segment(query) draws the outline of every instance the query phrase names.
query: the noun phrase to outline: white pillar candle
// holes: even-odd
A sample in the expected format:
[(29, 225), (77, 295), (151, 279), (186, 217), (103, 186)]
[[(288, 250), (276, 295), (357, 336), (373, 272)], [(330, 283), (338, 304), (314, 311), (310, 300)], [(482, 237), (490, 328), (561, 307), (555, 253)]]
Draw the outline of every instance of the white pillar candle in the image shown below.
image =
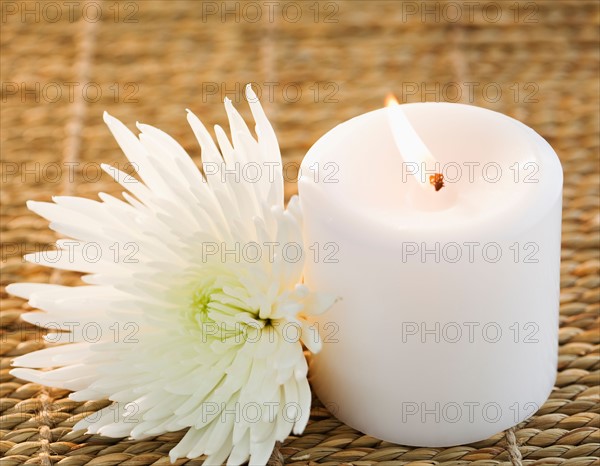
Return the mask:
[[(530, 128), (502, 114), (472, 106), (442, 103), (421, 103), (377, 110), (346, 121), (323, 136), (310, 150), (302, 163), (299, 189), (307, 246), (313, 254), (306, 262), (305, 281), (311, 287), (333, 292), (341, 298), (319, 322), (325, 346), (311, 364), (311, 380), (317, 396), (345, 423), (365, 433), (387, 441), (416, 446), (447, 446), (481, 440), (512, 426), (532, 415), (544, 403), (554, 384), (557, 353), (562, 171), (558, 158), (548, 143)], [(429, 171), (432, 159), (417, 154), (402, 137), (406, 133), (410, 124), (439, 168)], [(426, 181), (435, 171), (444, 175), (444, 187), (437, 191)], [(427, 158), (427, 173), (414, 167)], [(407, 118), (398, 120), (396, 111), (403, 111)]]

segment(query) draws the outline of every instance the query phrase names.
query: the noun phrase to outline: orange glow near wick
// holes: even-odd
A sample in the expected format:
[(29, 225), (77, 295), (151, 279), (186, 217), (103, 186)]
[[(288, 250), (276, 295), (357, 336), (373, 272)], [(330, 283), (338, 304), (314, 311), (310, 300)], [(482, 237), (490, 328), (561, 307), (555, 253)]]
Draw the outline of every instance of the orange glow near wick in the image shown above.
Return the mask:
[(391, 93), (387, 95), (384, 102), (385, 102), (385, 107), (387, 107), (395, 105), (399, 105), (397, 98)]

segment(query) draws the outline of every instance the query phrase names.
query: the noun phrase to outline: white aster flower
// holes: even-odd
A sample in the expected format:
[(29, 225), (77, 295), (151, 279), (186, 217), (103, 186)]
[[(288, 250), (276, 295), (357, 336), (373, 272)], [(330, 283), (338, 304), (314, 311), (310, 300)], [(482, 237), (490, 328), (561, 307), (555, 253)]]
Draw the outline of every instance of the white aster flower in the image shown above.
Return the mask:
[[(251, 465), (265, 465), (276, 441), (283, 441), (291, 431), (302, 433), (309, 416), (311, 398), (302, 343), (314, 353), (320, 349), (318, 333), (305, 317), (323, 312), (334, 302), (331, 297), (310, 291), (302, 283), (302, 252), (301, 219), (296, 197), (284, 208), (282, 165), (277, 138), (250, 86), (246, 93), (256, 125), (256, 140), (228, 99), (225, 103), (231, 130), (232, 144), (219, 126), (215, 127), (218, 148), (198, 118), (188, 111), (188, 121), (201, 145), (204, 176), (178, 142), (154, 127), (139, 124), (139, 139), (117, 120), (105, 113), (106, 123), (142, 181), (106, 165), (102, 167), (125, 188), (124, 201), (100, 192), (101, 202), (77, 197), (54, 197), (54, 203), (28, 202), (29, 208), (50, 221), (50, 227), (67, 238), (57, 242), (58, 251), (28, 254), (26, 260), (59, 269), (83, 272), (86, 285), (73, 287), (47, 284), (21, 283), (9, 285), (8, 292), (27, 299), (38, 311), (23, 314), (24, 320), (51, 329), (46, 339), (60, 344), (16, 358), (12, 375), (29, 381), (71, 390), (71, 398), (78, 401), (108, 398), (116, 403), (77, 423), (74, 428), (107, 436), (138, 439), (189, 428), (182, 440), (170, 452), (171, 460), (208, 454), (207, 464), (239, 465), (250, 458)], [(254, 175), (243, 176), (243, 169), (252, 166)]]

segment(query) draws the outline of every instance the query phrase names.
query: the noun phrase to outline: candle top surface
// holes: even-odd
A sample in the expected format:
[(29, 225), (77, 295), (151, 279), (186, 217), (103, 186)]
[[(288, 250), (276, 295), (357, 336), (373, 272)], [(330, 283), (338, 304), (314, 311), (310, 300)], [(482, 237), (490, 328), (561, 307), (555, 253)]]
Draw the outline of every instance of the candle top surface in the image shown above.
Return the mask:
[[(303, 161), (299, 183), (301, 202), (310, 202), (313, 195), (319, 194), (319, 212), (334, 221), (345, 217), (361, 219), (394, 230), (453, 230), (498, 228), (498, 221), (522, 222), (523, 226), (546, 211), (559, 199), (562, 189), (562, 170), (557, 156), (547, 142), (530, 128), (503, 114), (474, 106), (446, 103), (418, 103), (399, 106), (435, 159), (436, 165), (431, 167), (431, 161), (415, 164), (415, 159), (400, 153), (390, 121), (388, 108), (372, 111), (342, 123), (323, 136), (310, 150)], [(439, 171), (444, 176), (444, 187), (437, 192), (432, 185), (424, 189), (417, 177), (426, 180)]]

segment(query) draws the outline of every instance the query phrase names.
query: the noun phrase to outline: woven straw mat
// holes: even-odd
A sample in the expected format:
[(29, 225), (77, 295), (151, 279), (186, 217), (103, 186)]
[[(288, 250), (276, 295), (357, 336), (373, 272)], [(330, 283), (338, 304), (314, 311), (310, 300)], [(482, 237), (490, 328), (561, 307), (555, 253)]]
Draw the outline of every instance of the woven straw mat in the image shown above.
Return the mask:
[[(321, 134), (348, 118), (381, 107), (385, 95), (392, 91), (404, 102), (427, 100), (457, 101), (483, 106), (515, 117), (536, 130), (557, 150), (565, 172), (560, 306), (559, 361), (554, 391), (538, 412), (516, 428), (516, 442), (524, 465), (598, 466), (599, 438), (598, 311), (599, 295), (598, 62), (598, 1), (479, 2), (459, 14), (443, 2), (286, 2), (279, 3), (270, 19), (267, 4), (256, 2), (263, 9), (261, 19), (242, 2), (228, 2), (234, 13), (224, 17), (206, 9), (206, 2), (95, 2), (103, 17), (95, 24), (96, 44), (89, 63), (89, 82), (78, 82), (71, 97), (68, 83), (78, 80), (86, 24), (97, 17), (96, 9), (82, 13), (83, 3), (75, 2), (72, 19), (66, 6), (60, 1), (61, 17), (44, 2), (3, 2), (1, 30), (2, 64), (2, 285), (22, 281), (80, 284), (77, 273), (52, 274), (51, 270), (22, 262), (21, 255), (44, 247), (57, 239), (44, 221), (26, 209), (26, 200), (49, 200), (52, 195), (66, 193), (95, 198), (99, 190), (117, 195), (121, 190), (106, 175), (97, 180), (97, 164), (102, 161), (122, 168), (126, 161), (101, 119), (105, 109), (132, 127), (137, 120), (155, 125), (171, 134), (198, 159), (198, 148), (185, 121), (185, 108), (192, 108), (207, 124), (226, 124), (222, 100), (225, 91), (246, 117), (250, 114), (240, 95), (245, 82), (257, 82), (263, 92), (263, 103), (277, 132), (286, 163), (298, 162)], [(107, 400), (81, 403), (68, 400), (68, 392), (18, 380), (9, 374), (11, 358), (44, 347), (40, 332), (20, 321), (20, 314), (30, 309), (22, 300), (2, 294), (1, 466), (25, 464), (62, 465), (169, 465), (168, 452), (185, 433), (175, 432), (142, 441), (107, 438), (71, 430), (76, 420), (107, 405)], [(380, 441), (340, 423), (315, 400), (309, 424), (302, 436), (290, 436), (279, 449), (286, 464), (484, 466), (511, 463), (504, 432), (474, 444), (443, 448), (412, 448)], [(68, 152), (65, 140), (74, 105), (88, 83), (80, 150)], [(72, 178), (65, 163), (65, 153), (78, 155)], [(287, 174), (286, 198), (297, 192), (293, 173)], [(200, 465), (203, 458), (178, 460), (177, 464)], [(477, 83), (471, 96), (465, 83)], [(407, 381), (419, 374), (405, 374)], [(422, 16), (427, 7), (435, 12)]]

